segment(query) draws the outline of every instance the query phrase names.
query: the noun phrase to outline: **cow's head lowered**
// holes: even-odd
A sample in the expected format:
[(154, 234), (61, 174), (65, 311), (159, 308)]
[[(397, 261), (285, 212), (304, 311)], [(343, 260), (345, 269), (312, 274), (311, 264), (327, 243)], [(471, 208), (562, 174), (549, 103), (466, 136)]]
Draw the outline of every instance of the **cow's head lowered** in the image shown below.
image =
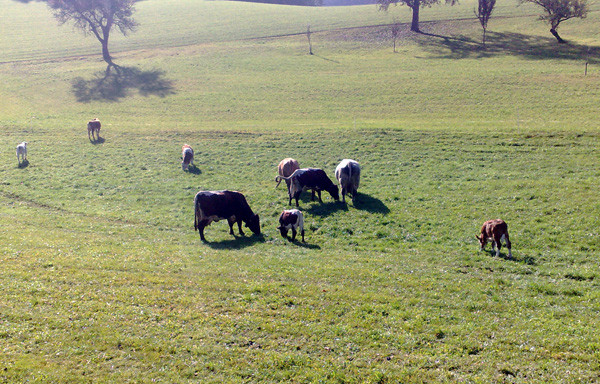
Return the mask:
[(260, 235), (260, 225), (259, 216), (258, 214), (254, 214), (245, 222), (245, 226), (251, 230), (254, 234), (259, 235)]
[(337, 185), (333, 184), (327, 188), (327, 190), (328, 192), (335, 201), (339, 201), (339, 189)]

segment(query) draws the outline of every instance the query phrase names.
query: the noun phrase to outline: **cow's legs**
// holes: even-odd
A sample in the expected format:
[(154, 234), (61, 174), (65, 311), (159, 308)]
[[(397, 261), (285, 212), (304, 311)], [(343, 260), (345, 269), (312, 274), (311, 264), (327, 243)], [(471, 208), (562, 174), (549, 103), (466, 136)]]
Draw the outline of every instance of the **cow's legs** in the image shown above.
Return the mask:
[(322, 201), (321, 194), (321, 190), (317, 190), (318, 198), (320, 203), (324, 203)]
[(500, 253), (501, 246), (501, 237), (494, 237), (494, 239), (492, 243), (494, 246), (494, 243), (497, 247), (496, 252), (496, 257), (499, 257)]
[(237, 222), (240, 235), (245, 235), (245, 234), (242, 229), (242, 222), (243, 221), (239, 220)]
[(200, 237), (203, 242), (207, 242), (206, 241), (204, 234), (204, 230), (207, 225), (208, 220), (201, 220), (198, 225), (198, 229), (200, 236)]
[(234, 235), (233, 226), (235, 222), (235, 219), (231, 218), (227, 218), (227, 221), (230, 229), (229, 233), (230, 235)]
[(508, 233), (507, 233), (502, 237), (504, 237), (506, 244), (506, 246), (508, 250), (508, 256), (511, 257), (512, 257), (511, 244)]
[[(299, 199), (301, 192), (300, 190), (299, 192), (297, 192), (294, 196), (296, 203), (296, 207), (299, 207)], [(291, 199), (290, 202), (291, 204)]]
[(315, 199), (315, 191), (313, 188), (311, 191), (311, 201), (314, 201)]
[(296, 236), (297, 232), (295, 228), (296, 227), (292, 227), (292, 236), (291, 240), (294, 241)]
[(345, 196), (347, 193), (347, 189), (344, 187), (343, 186), (341, 190), (342, 198), (342, 202), (345, 203)]
[(301, 232), (302, 242), (305, 242), (304, 238), (305, 232), (303, 228), (302, 227)]

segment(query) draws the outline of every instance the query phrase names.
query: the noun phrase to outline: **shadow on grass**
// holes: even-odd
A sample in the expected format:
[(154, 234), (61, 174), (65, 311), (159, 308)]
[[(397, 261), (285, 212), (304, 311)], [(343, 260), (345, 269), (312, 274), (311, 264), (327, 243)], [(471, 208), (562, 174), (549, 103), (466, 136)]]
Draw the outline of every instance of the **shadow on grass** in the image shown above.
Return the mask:
[(89, 139), (91, 144), (95, 145), (102, 144), (106, 141), (105, 140), (104, 138), (99, 136), (97, 139), (93, 139), (91, 138)]
[(28, 160), (26, 159), (22, 160), (24, 161), (18, 163), (18, 168), (27, 168), (29, 165), (30, 164)]
[[(533, 266), (537, 264), (535, 258), (531, 256), (515, 257), (514, 255), (509, 257), (508, 254), (504, 253), (501, 251), (499, 255), (499, 258), (506, 260)], [(486, 252), (492, 257), (495, 257), (496, 253), (495, 250), (493, 251), (490, 249), (485, 251)]]
[(361, 193), (357, 193), (353, 204), (355, 208), (360, 210), (364, 210), (371, 213), (375, 213), (388, 214), (390, 211), (388, 207), (380, 200), (372, 196)]
[(129, 96), (132, 92), (136, 90), (143, 96), (149, 96), (153, 95), (164, 97), (175, 93), (172, 81), (164, 77), (164, 71), (159, 70), (145, 71), (136, 68), (122, 67), (113, 67), (109, 66), (105, 71), (98, 72), (92, 79), (86, 80), (80, 77), (74, 79), (72, 86), (72, 91), (78, 102), (86, 103), (93, 101), (101, 101), (116, 102)]
[(438, 58), (456, 59), (469, 58), (484, 58), (502, 55), (511, 54), (533, 60), (557, 59), (585, 61), (594, 64), (600, 63), (600, 46), (591, 46), (572, 43), (560, 44), (552, 37), (545, 37), (506, 32), (488, 32), (486, 46), (482, 46), (481, 42), (464, 36), (444, 36), (432, 33), (420, 32), (421, 37), (416, 40), (425, 49), (431, 52)]
[(312, 249), (321, 249), (320, 245), (315, 244), (311, 244), (306, 242), (303, 242), (298, 239), (298, 237), (294, 240), (292, 242), (291, 237), (281, 237), (289, 243), (303, 248)]
[(212, 242), (208, 241), (203, 243), (214, 249), (240, 249), (248, 247), (254, 245), (255, 243), (262, 242), (265, 240), (263, 235), (246, 234), (245, 236), (241, 235), (234, 235), (234, 238), (217, 242)]
[(199, 168), (195, 165), (190, 165), (187, 170), (187, 172), (191, 174), (198, 175), (202, 174), (202, 172), (200, 168)]
[[(310, 207), (303, 210), (313, 215), (318, 216), (324, 217), (322, 216), (327, 216), (337, 211), (348, 211), (348, 207), (340, 201), (334, 201), (319, 203), (317, 199), (317, 204), (314, 204)], [(302, 210), (302, 208), (298, 208)]]

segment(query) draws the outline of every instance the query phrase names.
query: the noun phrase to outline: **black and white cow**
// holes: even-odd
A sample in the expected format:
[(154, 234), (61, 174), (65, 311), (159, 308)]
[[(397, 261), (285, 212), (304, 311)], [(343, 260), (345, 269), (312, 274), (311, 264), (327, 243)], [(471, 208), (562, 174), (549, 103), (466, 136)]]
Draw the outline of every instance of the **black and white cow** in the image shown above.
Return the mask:
[(340, 163), (335, 170), (335, 176), (338, 181), (340, 185), (342, 197), (342, 200), (345, 204), (345, 195), (348, 194), (352, 195), (352, 200), (354, 201), (360, 181), (360, 177), (361, 169), (359, 164), (357, 161), (349, 159), (343, 159)]
[(288, 231), (291, 229), (292, 233), (292, 237), (291, 240), (294, 241), (299, 228), (302, 239), (302, 242), (305, 242), (304, 235), (305, 235), (304, 226), (304, 220), (302, 212), (296, 209), (292, 209), (290, 210), (284, 210), (279, 217), (279, 221), (280, 225), (276, 228), (280, 231), (282, 237), (287, 238)]
[(195, 212), (195, 216), (194, 229), (198, 230), (202, 241), (206, 242), (204, 235), (204, 228), (214, 221), (218, 221), (223, 219), (227, 219), (230, 229), (230, 234), (234, 234), (233, 229), (233, 225), (237, 222), (240, 235), (244, 235), (242, 228), (242, 221), (255, 234), (260, 235), (260, 227), (259, 216), (253, 212), (242, 193), (235, 191), (223, 190), (225, 191), (201, 191), (197, 193), (194, 200)]
[(331, 195), (334, 200), (339, 201), (339, 191), (337, 186), (333, 183), (322, 169), (312, 168), (303, 168), (296, 170), (290, 177), (278, 176), (276, 177), (275, 181), (279, 182), (281, 180), (290, 180), (291, 182), (289, 197), (289, 204), (291, 204), (293, 197), (296, 201), (296, 207), (300, 206), (298, 202), (300, 195), (303, 190), (312, 190), (311, 198), (314, 202), (315, 192), (317, 192), (319, 200), (322, 204), (321, 191), (325, 190)]

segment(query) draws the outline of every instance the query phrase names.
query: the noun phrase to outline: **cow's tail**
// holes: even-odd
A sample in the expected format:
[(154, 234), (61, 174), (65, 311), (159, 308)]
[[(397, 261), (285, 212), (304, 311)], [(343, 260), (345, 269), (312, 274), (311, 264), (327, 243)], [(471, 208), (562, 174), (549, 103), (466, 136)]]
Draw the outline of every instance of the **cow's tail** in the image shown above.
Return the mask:
[(277, 176), (276, 176), (275, 180), (277, 183), (275, 187), (276, 188), (278, 187), (282, 180), (290, 180), (291, 178), (291, 176), (287, 177), (279, 175)]
[(194, 199), (194, 209), (195, 213), (194, 226), (195, 231), (198, 230), (199, 224), (199, 220), (198, 203), (199, 205), (198, 199), (198, 195), (196, 195)]

